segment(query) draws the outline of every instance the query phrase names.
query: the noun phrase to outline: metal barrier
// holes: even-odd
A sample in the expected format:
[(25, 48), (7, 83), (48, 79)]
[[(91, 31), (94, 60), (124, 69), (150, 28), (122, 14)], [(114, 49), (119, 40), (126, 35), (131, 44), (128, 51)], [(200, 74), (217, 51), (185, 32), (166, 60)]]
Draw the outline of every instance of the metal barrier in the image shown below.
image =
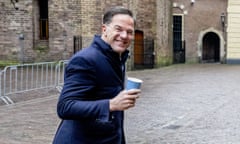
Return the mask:
[(65, 66), (66, 66), (67, 62), (66, 60), (63, 60), (56, 63), (57, 62), (32, 63), (34, 64), (24, 64), (11, 66), (7, 66), (3, 69), (5, 70), (0, 71), (0, 99), (2, 99), (6, 104), (10, 104), (15, 103), (10, 99), (9, 95), (24, 92), (33, 90), (46, 88), (57, 87), (63, 84), (63, 82), (64, 78), (63, 78)]
[(65, 68), (68, 63), (68, 60), (61, 60), (61, 62), (60, 60), (56, 66), (56, 89), (60, 92), (61, 92), (63, 83), (64, 81), (64, 72)]

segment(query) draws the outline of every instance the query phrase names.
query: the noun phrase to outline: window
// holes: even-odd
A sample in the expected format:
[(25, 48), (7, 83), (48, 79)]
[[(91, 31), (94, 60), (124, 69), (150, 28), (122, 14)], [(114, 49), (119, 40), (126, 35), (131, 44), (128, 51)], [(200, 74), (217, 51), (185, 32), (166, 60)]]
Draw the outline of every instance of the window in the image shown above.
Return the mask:
[(40, 36), (40, 40), (48, 40), (49, 36), (48, 29), (48, 0), (41, 0), (37, 1), (39, 2), (39, 12), (40, 16), (39, 21), (39, 26)]

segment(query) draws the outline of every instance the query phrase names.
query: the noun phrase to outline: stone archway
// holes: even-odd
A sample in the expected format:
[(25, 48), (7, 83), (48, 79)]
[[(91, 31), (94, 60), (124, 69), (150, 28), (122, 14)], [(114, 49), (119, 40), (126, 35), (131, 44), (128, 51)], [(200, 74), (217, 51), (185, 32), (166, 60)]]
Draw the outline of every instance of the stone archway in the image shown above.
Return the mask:
[(202, 41), (202, 62), (220, 62), (220, 40), (217, 34), (212, 32), (209, 32), (205, 34)]
[[(211, 27), (211, 28), (205, 30), (200, 32), (197, 44), (198, 46), (198, 54), (199, 62), (203, 62), (206, 58), (205, 56), (204, 58), (204, 52), (203, 47), (204, 47), (203, 43), (206, 38), (205, 36), (209, 36), (209, 34), (211, 35), (215, 35), (215, 38), (213, 39), (219, 39), (219, 41), (215, 41), (219, 43), (217, 44), (215, 45), (215, 49), (216, 49), (216, 45), (220, 48), (217, 50), (216, 50), (219, 55), (214, 57), (214, 61), (216, 61), (216, 60), (222, 63), (224, 63), (225, 59), (225, 52), (226, 54), (224, 46), (225, 44), (225, 40), (224, 40), (222, 32), (219, 31)], [(216, 38), (217, 37), (219, 38)]]

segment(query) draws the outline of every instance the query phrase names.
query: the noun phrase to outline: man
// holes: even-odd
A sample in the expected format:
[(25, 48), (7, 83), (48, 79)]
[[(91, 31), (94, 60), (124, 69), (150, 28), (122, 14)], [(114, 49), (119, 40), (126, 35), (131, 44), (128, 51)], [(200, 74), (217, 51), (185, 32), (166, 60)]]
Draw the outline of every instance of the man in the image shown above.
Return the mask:
[(125, 70), (125, 65), (128, 55), (128, 48), (134, 35), (134, 19), (131, 11), (122, 7), (115, 7), (106, 12), (103, 18), (102, 31), (102, 36), (95, 36), (91, 45), (79, 52), (71, 58), (65, 72), (65, 79), (63, 89), (59, 98), (57, 109), (58, 115), (62, 120), (55, 136), (53, 144), (125, 144), (125, 141), (123, 125), (123, 111), (135, 106), (135, 100), (139, 97), (140, 89), (124, 90)]

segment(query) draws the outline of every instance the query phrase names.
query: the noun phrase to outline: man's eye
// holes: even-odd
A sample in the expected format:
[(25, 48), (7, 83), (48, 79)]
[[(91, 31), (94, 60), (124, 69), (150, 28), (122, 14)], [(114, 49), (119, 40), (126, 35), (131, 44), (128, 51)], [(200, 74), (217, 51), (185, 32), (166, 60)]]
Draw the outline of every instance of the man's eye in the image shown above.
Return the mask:
[(123, 31), (122, 30), (120, 27), (116, 27), (115, 30), (119, 32)]
[(126, 32), (130, 35), (133, 35), (133, 32), (131, 31)]

